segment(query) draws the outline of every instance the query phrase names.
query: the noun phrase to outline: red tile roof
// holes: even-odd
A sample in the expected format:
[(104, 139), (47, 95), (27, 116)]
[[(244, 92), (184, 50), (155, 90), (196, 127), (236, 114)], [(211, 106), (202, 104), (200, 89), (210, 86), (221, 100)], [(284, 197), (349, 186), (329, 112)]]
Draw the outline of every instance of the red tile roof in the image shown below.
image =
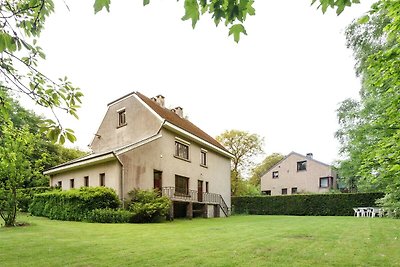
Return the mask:
[(170, 123), (196, 136), (221, 149), (228, 152), (220, 143), (199, 128), (188, 120), (180, 117), (172, 111), (166, 108), (162, 107), (157, 103), (149, 98), (138, 92), (135, 93), (152, 109), (161, 117)]

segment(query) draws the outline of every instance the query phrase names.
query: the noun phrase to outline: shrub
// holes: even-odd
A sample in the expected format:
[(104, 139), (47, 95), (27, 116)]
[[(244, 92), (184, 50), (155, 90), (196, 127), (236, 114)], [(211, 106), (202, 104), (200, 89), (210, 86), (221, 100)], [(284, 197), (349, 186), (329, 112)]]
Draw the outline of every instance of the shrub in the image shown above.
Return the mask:
[(49, 191), (54, 190), (54, 188), (48, 187), (31, 187), (33, 188), (29, 188), (19, 189), (17, 192), (17, 199), (18, 203), (17, 206), (19, 210), (23, 212), (27, 212), (30, 204), (32, 201), (35, 194), (43, 193)]
[(96, 209), (100, 209), (109, 208), (114, 209), (120, 207), (120, 202), (114, 190), (110, 188), (102, 187), (82, 187), (78, 189), (73, 189), (66, 191), (54, 191), (35, 195), (31, 204), (29, 210), (34, 216), (43, 216), (52, 219), (76, 221), (80, 221), (84, 220), (89, 212)]
[(116, 210), (107, 208), (108, 209), (96, 209), (91, 211), (87, 214), (86, 221), (94, 223), (128, 223), (132, 221), (133, 213), (129, 211), (120, 209)]
[(381, 199), (377, 201), (379, 205), (383, 207), (387, 216), (395, 218), (400, 218), (400, 193), (395, 191), (388, 193)]
[(298, 215), (321, 216), (339, 216), (354, 215), (353, 207), (361, 207), (376, 206), (375, 201), (382, 197), (384, 193), (354, 193), (352, 194), (322, 194), (300, 195), (272, 196), (250, 197), (232, 197), (232, 204), (234, 209), (234, 213), (241, 214), (275, 215)]
[(131, 203), (127, 209), (133, 213), (132, 222), (142, 223), (155, 222), (159, 221), (168, 214), (171, 205), (170, 200), (166, 197), (159, 196), (157, 191), (151, 190), (148, 191), (144, 190), (135, 189), (128, 193), (131, 198)]

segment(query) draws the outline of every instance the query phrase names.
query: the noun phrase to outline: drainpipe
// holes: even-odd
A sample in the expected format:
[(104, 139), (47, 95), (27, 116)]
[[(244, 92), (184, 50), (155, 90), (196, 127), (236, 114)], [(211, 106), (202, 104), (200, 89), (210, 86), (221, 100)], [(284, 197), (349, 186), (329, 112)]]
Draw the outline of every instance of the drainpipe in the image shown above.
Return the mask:
[(122, 164), (121, 169), (121, 173), (120, 177), (121, 179), (120, 184), (121, 198), (122, 202), (122, 206), (123, 210), (125, 208), (124, 189), (124, 167)]
[(114, 155), (116, 159), (117, 159), (121, 166), (120, 183), (120, 188), (121, 196), (120, 198), (122, 202), (122, 206), (123, 210), (125, 208), (124, 197), (124, 166), (121, 160), (114, 151), (113, 153)]

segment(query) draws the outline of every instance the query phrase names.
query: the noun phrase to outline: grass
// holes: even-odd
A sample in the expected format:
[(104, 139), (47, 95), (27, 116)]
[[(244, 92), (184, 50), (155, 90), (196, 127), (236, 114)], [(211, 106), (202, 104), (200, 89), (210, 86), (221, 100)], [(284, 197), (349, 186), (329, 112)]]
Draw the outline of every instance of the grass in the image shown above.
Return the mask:
[(45, 218), (31, 217), (22, 214), (18, 220), (28, 222), (31, 226), (12, 228), (0, 228), (0, 266), (7, 266), (311, 266), (400, 266), (400, 220), (376, 218), (270, 216), (233, 216), (228, 218), (181, 220), (156, 224), (95, 224), (76, 222), (52, 221)]

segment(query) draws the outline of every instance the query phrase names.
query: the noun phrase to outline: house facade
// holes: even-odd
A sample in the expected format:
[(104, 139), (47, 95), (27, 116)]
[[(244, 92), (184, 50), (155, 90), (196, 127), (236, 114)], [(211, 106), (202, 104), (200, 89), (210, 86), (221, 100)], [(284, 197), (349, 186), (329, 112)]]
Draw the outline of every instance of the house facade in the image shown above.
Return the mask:
[(182, 216), (191, 217), (196, 216), (211, 217), (228, 216), (231, 204), (230, 191), (230, 170), (231, 154), (213, 138), (183, 117), (183, 111), (180, 106), (171, 110), (165, 107), (165, 98), (160, 95), (151, 99), (138, 92), (134, 92), (112, 102), (108, 104), (108, 109), (90, 146), (93, 152), (89, 155), (46, 170), (45, 174), (50, 175), (50, 185), (59, 186), (64, 190), (86, 186), (106, 186), (114, 189), (122, 200), (127, 199), (129, 192), (135, 188), (146, 189), (157, 189), (172, 200), (173, 204), (171, 209), (170, 216)]
[(261, 178), (261, 190), (264, 195), (284, 195), (304, 193), (324, 193), (329, 192), (330, 189), (337, 189), (337, 178), (336, 173), (330, 165), (321, 162), (314, 159), (312, 154), (310, 152), (305, 156), (295, 152), (292, 152), (266, 172)]

